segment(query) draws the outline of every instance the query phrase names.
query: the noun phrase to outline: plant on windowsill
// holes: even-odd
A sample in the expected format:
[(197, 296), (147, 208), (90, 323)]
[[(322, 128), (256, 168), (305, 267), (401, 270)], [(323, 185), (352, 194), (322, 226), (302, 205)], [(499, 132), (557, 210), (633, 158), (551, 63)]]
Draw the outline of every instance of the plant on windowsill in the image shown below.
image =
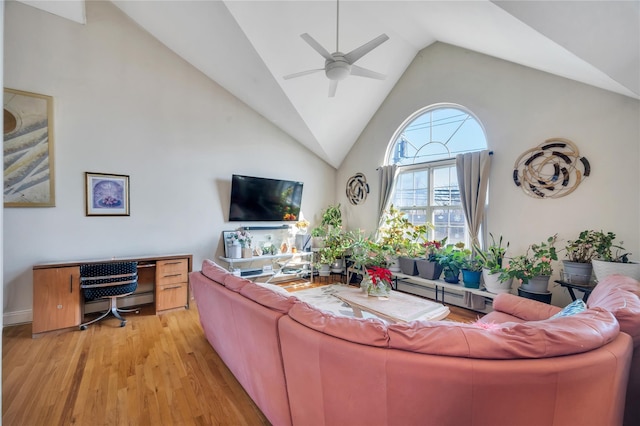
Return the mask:
[(487, 291), (497, 294), (510, 292), (513, 279), (502, 276), (503, 268), (503, 263), (507, 250), (509, 247), (509, 241), (503, 248), (503, 239), (502, 234), (497, 241), (490, 232), (491, 243), (486, 250), (478, 250), (478, 254), (481, 260), (483, 268), (482, 274), (485, 287)]
[(522, 289), (528, 291), (536, 293), (548, 293), (548, 283), (553, 270), (551, 261), (558, 261), (557, 252), (555, 246), (557, 239), (557, 233), (539, 244), (533, 244), (529, 246), (525, 254), (514, 257), (510, 259), (509, 263), (501, 274), (501, 279), (517, 279), (522, 285)]
[[(395, 272), (400, 272), (401, 268), (400, 263), (400, 257), (412, 257), (421, 250), (420, 242), (431, 224), (423, 225), (415, 225), (410, 221), (405, 213), (392, 204), (389, 209), (385, 212), (383, 225), (378, 230), (379, 234), (378, 243), (382, 251), (386, 254), (390, 269)], [(415, 269), (413, 259), (411, 262), (411, 270)]]
[(446, 237), (441, 240), (435, 240), (427, 241), (422, 244), (425, 249), (425, 257), (422, 259), (416, 259), (416, 266), (418, 270), (418, 275), (422, 278), (435, 280), (439, 278), (442, 272), (443, 267), (438, 262), (438, 256), (445, 248), (447, 237)]
[(483, 266), (481, 257), (477, 256), (475, 257), (469, 256), (464, 259), (461, 269), (463, 281), (464, 286), (470, 288), (479, 288), (481, 279)]
[(459, 275), (462, 268), (465, 263), (467, 257), (471, 254), (470, 250), (464, 248), (464, 243), (460, 242), (455, 244), (450, 244), (446, 246), (436, 255), (437, 261), (443, 268), (444, 280), (449, 283), (459, 283)]

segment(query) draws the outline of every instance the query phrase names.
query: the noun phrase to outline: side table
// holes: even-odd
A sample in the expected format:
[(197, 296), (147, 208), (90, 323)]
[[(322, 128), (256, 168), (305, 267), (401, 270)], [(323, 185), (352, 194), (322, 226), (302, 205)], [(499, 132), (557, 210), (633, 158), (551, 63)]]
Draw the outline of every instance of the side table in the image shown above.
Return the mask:
[(575, 301), (576, 297), (574, 290), (578, 290), (584, 293), (583, 300), (585, 303), (589, 296), (595, 287), (597, 285), (583, 285), (575, 284), (560, 280), (555, 280), (559, 285), (567, 289), (572, 300)]

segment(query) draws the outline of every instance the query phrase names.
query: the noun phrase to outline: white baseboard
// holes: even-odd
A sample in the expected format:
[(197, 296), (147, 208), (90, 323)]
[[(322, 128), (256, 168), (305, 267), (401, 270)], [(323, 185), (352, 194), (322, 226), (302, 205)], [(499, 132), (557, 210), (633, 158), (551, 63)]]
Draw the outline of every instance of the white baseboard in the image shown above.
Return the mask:
[(31, 309), (26, 310), (4, 313), (3, 316), (3, 327), (17, 325), (32, 322), (33, 318), (33, 314)]

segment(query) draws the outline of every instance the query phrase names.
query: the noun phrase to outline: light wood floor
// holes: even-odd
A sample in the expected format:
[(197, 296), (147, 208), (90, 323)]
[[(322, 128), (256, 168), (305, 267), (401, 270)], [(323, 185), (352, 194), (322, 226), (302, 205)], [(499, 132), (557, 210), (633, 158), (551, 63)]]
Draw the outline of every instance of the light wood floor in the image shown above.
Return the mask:
[[(172, 312), (156, 316), (150, 308), (130, 319), (123, 329), (114, 318), (90, 326), (85, 332), (76, 330), (47, 334), (32, 340), (30, 324), (8, 327), (3, 330), (2, 424), (7, 425), (169, 425), (269, 425), (268, 421), (248, 396), (205, 339), (199, 321), (197, 309), (194, 302), (191, 309)], [(447, 319), (464, 322), (475, 321), (478, 313), (450, 306), (452, 313)]]

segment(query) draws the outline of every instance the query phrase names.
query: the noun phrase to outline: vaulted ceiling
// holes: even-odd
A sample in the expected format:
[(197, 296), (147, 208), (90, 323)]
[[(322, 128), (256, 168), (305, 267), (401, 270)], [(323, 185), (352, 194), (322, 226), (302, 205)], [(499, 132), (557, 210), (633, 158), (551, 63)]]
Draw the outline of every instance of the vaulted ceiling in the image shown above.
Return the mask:
[[(282, 79), (286, 74), (324, 67), (324, 59), (299, 36), (307, 32), (329, 52), (336, 51), (336, 0), (242, 1), (187, 0), (141, 1), (113, 0), (114, 4), (140, 26), (177, 54), (334, 167), (338, 167), (369, 121), (419, 51), (438, 41), (472, 50), (634, 98), (640, 100), (640, 0), (610, 1), (394, 1), (342, 0), (339, 4), (339, 50), (346, 53), (383, 33), (389, 36), (388, 40), (358, 61), (358, 65), (387, 75), (385, 81), (351, 76), (339, 82), (335, 97), (328, 97), (329, 81), (322, 71), (290, 80)], [(85, 0), (43, 2), (26, 0), (22, 2), (81, 23), (85, 23)]]

